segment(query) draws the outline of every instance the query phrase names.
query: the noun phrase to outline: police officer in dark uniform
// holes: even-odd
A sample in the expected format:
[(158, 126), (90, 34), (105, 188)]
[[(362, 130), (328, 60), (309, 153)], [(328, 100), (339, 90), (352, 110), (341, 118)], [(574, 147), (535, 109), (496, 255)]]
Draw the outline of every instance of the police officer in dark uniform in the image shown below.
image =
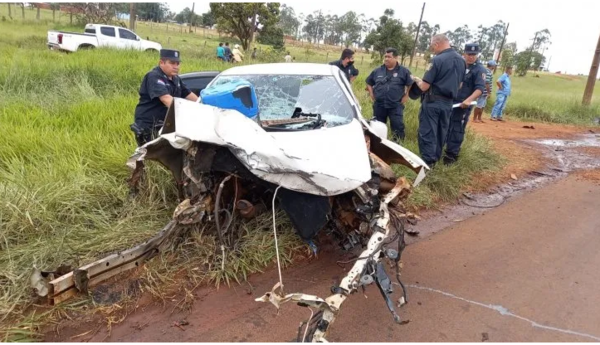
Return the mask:
[(478, 61), (477, 57), (480, 51), (479, 43), (471, 43), (465, 45), (465, 51), (463, 57), (467, 64), (466, 74), (461, 87), (456, 98), (454, 99), (454, 103), (461, 103), (459, 107), (453, 108), (450, 123), (446, 145), (446, 149), (444, 157), (444, 164), (452, 164), (457, 160), (464, 137), (467, 124), (469, 120), (470, 112), (472, 108), (471, 103), (477, 100), (483, 93), (485, 86), (486, 68)]
[(183, 98), (193, 101), (197, 101), (198, 97), (188, 89), (178, 76), (180, 63), (180, 54), (178, 50), (165, 49), (161, 49), (159, 65), (145, 75), (141, 84), (139, 91), (140, 98), (135, 110), (134, 124), (130, 126), (135, 135), (138, 146), (141, 146), (157, 137), (158, 133), (164, 121), (168, 108), (171, 104), (174, 97)]
[(387, 48), (385, 52), (383, 65), (373, 70), (366, 80), (367, 87), (373, 103), (373, 115), (376, 120), (387, 124), (388, 116), (390, 120), (390, 125), (394, 136), (403, 141), (405, 137), (405, 128), (403, 118), (404, 105), (408, 99), (408, 89), (413, 83), (410, 72), (408, 69), (400, 65), (397, 60), (398, 52), (395, 48)]
[(345, 75), (347, 79), (350, 83), (358, 76), (359, 72), (354, 66), (354, 51), (348, 48), (343, 50), (340, 59), (329, 63), (329, 65), (333, 65), (339, 67)]
[(446, 141), (452, 109), (452, 101), (457, 97), (460, 86), (465, 74), (466, 64), (464, 60), (450, 45), (448, 38), (442, 34), (437, 34), (432, 37), (430, 48), (436, 55), (432, 60), (430, 67), (426, 72), (423, 79), (413, 76), (416, 86), (422, 93), (419, 117), (418, 141), (421, 158), (431, 167), (441, 158), (442, 148)]

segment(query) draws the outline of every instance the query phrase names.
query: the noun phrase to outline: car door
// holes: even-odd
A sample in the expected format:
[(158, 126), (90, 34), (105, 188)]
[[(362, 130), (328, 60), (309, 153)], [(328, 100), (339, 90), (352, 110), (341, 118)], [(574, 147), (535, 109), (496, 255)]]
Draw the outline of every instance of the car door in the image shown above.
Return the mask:
[(126, 29), (120, 28), (118, 29), (119, 35), (119, 47), (123, 49), (130, 49), (139, 50), (140, 48), (141, 42), (138, 36), (132, 32)]
[(118, 47), (118, 39), (115, 28), (106, 26), (100, 26), (100, 32), (96, 31), (97, 35), (98, 43), (100, 47), (114, 47), (114, 48)]

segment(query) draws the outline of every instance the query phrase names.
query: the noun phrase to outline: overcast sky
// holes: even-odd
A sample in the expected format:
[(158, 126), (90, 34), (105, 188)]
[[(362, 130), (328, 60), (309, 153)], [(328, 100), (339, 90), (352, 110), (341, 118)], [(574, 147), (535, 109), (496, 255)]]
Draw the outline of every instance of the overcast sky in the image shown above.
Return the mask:
[[(423, 19), (432, 24), (440, 24), (442, 32), (453, 30), (465, 24), (475, 31), (478, 25), (491, 26), (499, 20), (510, 23), (507, 42), (517, 42), (518, 51), (526, 49), (533, 39), (535, 32), (546, 28), (550, 30), (552, 43), (545, 54), (549, 62), (551, 71), (560, 71), (572, 74), (588, 74), (591, 63), (600, 32), (600, 0), (572, 0), (556, 2), (536, 0), (472, 1), (462, 0), (425, 0), (426, 5)], [(362, 1), (355, 0), (342, 2), (299, 0), (280, 1), (293, 8), (298, 16), (301, 12), (306, 15), (320, 9), (326, 14), (334, 14), (341, 15), (350, 10), (360, 13), (364, 13), (366, 17), (378, 19), (386, 8), (392, 8), (396, 15), (405, 25), (411, 22), (418, 22), (423, 1), (419, 0), (387, 1), (374, 0)], [(178, 12), (187, 7), (191, 7), (193, 2), (168, 3), (172, 11)], [(196, 2), (195, 13), (202, 13), (209, 10), (209, 2)]]

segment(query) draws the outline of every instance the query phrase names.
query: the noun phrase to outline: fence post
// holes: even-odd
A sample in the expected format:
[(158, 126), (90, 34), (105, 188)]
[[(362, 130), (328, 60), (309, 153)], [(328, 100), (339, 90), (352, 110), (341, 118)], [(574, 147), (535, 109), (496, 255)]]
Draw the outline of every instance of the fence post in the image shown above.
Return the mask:
[(364, 56), (362, 56), (361, 59), (361, 65), (363, 65), (364, 60)]
[(329, 61), (328, 55), (329, 57), (329, 52), (327, 52), (326, 57), (326, 62)]
[(206, 48), (207, 43), (206, 39), (204, 43), (204, 48)]

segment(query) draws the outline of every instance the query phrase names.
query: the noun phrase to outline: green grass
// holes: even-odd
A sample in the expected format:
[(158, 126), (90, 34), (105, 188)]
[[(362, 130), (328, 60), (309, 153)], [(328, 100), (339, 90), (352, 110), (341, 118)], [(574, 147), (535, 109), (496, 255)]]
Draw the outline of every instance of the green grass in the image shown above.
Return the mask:
[[(512, 76), (512, 94), (508, 101), (505, 112), (508, 116), (512, 116), (527, 120), (567, 124), (592, 125), (595, 118), (600, 117), (600, 81), (595, 84), (595, 96), (590, 106), (582, 106), (581, 101), (588, 77), (580, 76), (560, 75), (548, 73), (538, 73), (539, 77), (535, 77), (533, 72), (529, 72), (525, 77)], [(493, 105), (493, 100), (488, 102), (488, 115)], [(495, 76), (495, 80), (502, 74), (498, 73)]]
[[(132, 122), (140, 80), (157, 63), (157, 56), (147, 53), (99, 49), (68, 54), (49, 51), (46, 47), (46, 30), (53, 28), (78, 31), (82, 28), (68, 27), (68, 16), (62, 15), (59, 23), (52, 23), (51, 11), (42, 11), (42, 21), (35, 22), (35, 11), (26, 10), (26, 22), (20, 20), (20, 8), (13, 7), (13, 20), (0, 21), (0, 126), (0, 256), (0, 331), (17, 322), (29, 322), (22, 311), (32, 302), (28, 279), (34, 265), (43, 269), (54, 268), (65, 262), (76, 266), (88, 263), (109, 253), (129, 247), (157, 233), (168, 221), (176, 204), (175, 191), (169, 173), (156, 165), (150, 166), (146, 188), (141, 196), (134, 200), (129, 199), (126, 180), (130, 173), (124, 163), (136, 147), (128, 125)], [(227, 254), (225, 271), (220, 270), (221, 254), (214, 250), (214, 237), (205, 229), (197, 229), (177, 248), (151, 261), (141, 275), (145, 290), (161, 297), (161, 288), (174, 281), (175, 272), (183, 272), (193, 286), (206, 282), (225, 283), (238, 280), (273, 263), (274, 250), (269, 218), (250, 223), (240, 230), (244, 239), (235, 252)], [(434, 207), (438, 201), (452, 201), (468, 184), (472, 175), (485, 169), (497, 169), (502, 163), (486, 139), (469, 132), (458, 164), (451, 167), (437, 167), (413, 193), (409, 203), (416, 207)], [(140, 35), (181, 50), (183, 58), (182, 73), (203, 70), (223, 70), (229, 66), (214, 59), (214, 47), (220, 38), (179, 32), (140, 24), (136, 30)], [(366, 77), (370, 71), (370, 57), (358, 55), (357, 64), (361, 72), (353, 87), (367, 118), (372, 116), (371, 104), (364, 89)], [(291, 262), (292, 254), (303, 248), (284, 217), (278, 216), (285, 264)], [(417, 153), (418, 102), (410, 102), (405, 111), (406, 147)], [(325, 62), (335, 59), (337, 47), (329, 50), (290, 47), (297, 61)], [(37, 331), (29, 326), (22, 329), (13, 328), (10, 334), (28, 336)], [(514, 105), (519, 104), (520, 83), (515, 81)], [(414, 174), (403, 167), (395, 167), (397, 172), (414, 178)], [(0, 17), (7, 14), (6, 4), (0, 4)], [(422, 74), (423, 70), (413, 70), (416, 75)], [(531, 83), (545, 81), (544, 76)]]

